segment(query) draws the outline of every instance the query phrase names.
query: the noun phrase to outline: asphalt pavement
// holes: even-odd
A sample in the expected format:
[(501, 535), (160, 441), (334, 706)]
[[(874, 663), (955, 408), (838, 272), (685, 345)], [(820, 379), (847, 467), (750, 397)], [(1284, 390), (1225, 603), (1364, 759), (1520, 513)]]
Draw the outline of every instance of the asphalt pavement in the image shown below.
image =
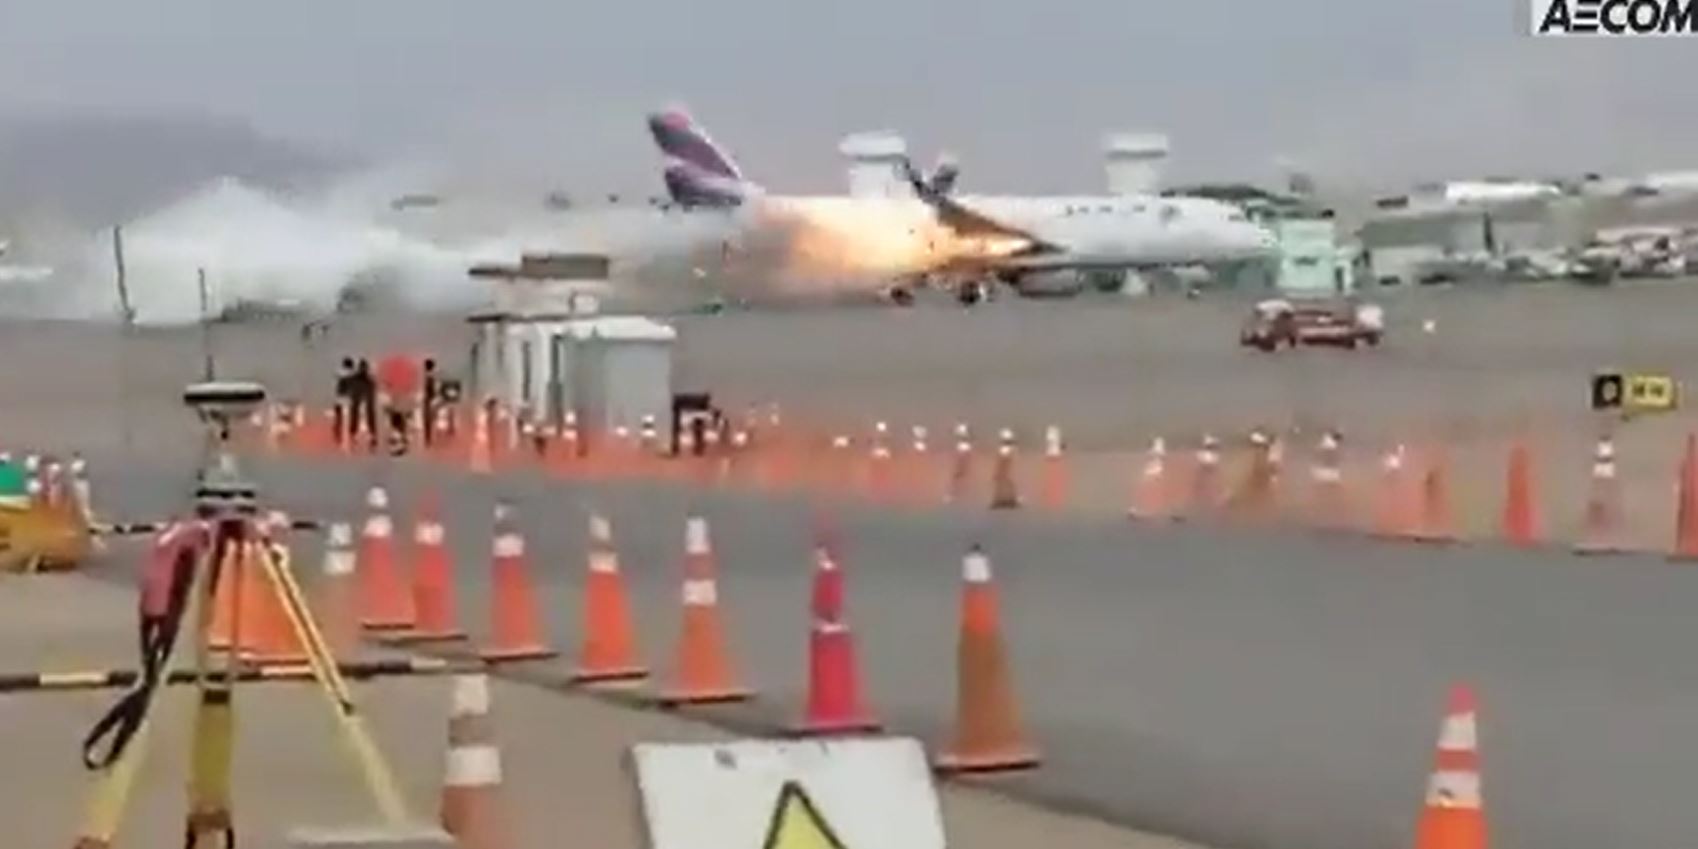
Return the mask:
[[(893, 728), (940, 740), (951, 710), (959, 560), (967, 545), (981, 543), (996, 563), (1024, 714), (1048, 758), (1041, 771), (996, 785), (1059, 807), (1225, 849), (1390, 849), (1408, 844), (1449, 683), (1471, 682), (1481, 699), (1486, 801), (1498, 844), (1547, 848), (1681, 845), (1698, 827), (1684, 790), (1698, 783), (1698, 677), (1688, 659), (1698, 628), (1691, 613), (1698, 572), (1655, 555), (1578, 559), (1559, 550), (1402, 546), (1281, 529), (1134, 526), (1110, 512), (1054, 516), (987, 514), (976, 509), (898, 510), (841, 504), (851, 602), (872, 702)], [(1384, 351), (1264, 358), (1231, 346), (1242, 303), (1000, 305), (991, 310), (733, 315), (686, 321), (679, 379), (735, 398), (776, 399), (820, 417), (1006, 421), (1028, 427), (1058, 419), (1085, 451), (1139, 446), (1150, 434), (1263, 421), (1334, 421), (1370, 438), (1435, 430), (1476, 442), (1531, 425), (1583, 446), (1599, 423), (1582, 407), (1585, 378), (1600, 366), (1665, 370), (1690, 382), (1698, 341), (1688, 330), (1698, 292), (1670, 285), (1607, 293), (1567, 289), (1418, 296), (1390, 305), (1394, 336)], [(742, 727), (779, 727), (797, 715), (804, 669), (810, 504), (749, 494), (699, 494), (657, 484), (570, 485), (527, 475), (498, 480), (273, 461), (257, 467), (270, 495), (297, 515), (358, 517), (363, 487), (378, 478), (394, 487), (402, 513), (426, 485), (442, 492), (470, 625), (483, 627), (491, 504), (500, 495), (518, 504), (556, 640), (569, 652), (576, 639), (588, 509), (608, 512), (632, 587), (645, 654), (663, 668), (675, 633), (684, 515), (698, 509), (711, 520), (735, 657), (763, 699), (723, 718)], [(182, 503), (187, 473), (186, 415), (159, 400), (128, 404), (130, 449), (119, 443), (112, 381), (49, 385), (8, 376), (16, 404), (1, 421), (15, 440), (95, 446), (100, 497), (114, 515), (150, 514)], [(352, 336), (299, 355), (286, 331), (232, 330), (220, 340), (231, 372), (308, 385), (303, 359), (330, 359)], [(7, 348), (54, 351), (66, 375), (103, 374), (120, 351), (89, 329), (8, 329)], [(195, 338), (164, 333), (140, 342), (129, 391), (150, 398), (196, 376)], [(1644, 461), (1643, 511), (1669, 516), (1667, 463), (1691, 418), (1680, 414), (1631, 426), (1663, 453)], [(396, 322), (357, 337), (363, 343), (450, 344), (460, 331), (450, 322)], [(542, 681), (563, 677), (565, 662), (513, 671)], [(1490, 524), (1490, 506), (1475, 500), (1467, 518)], [(129, 567), (115, 559), (103, 574), (121, 580)], [(317, 562), (314, 543), (301, 540), (303, 563)]]

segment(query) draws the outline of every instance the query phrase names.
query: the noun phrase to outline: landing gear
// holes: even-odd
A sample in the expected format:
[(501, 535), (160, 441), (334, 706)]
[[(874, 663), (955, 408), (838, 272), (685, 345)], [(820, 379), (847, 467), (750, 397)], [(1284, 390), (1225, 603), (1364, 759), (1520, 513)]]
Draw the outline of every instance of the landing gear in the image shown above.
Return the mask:
[(979, 281), (965, 281), (957, 285), (956, 292), (956, 297), (959, 303), (964, 306), (974, 306), (988, 299), (987, 285)]
[(915, 298), (911, 289), (901, 286), (895, 286), (886, 291), (887, 297), (893, 304), (902, 307), (912, 306), (914, 302)]

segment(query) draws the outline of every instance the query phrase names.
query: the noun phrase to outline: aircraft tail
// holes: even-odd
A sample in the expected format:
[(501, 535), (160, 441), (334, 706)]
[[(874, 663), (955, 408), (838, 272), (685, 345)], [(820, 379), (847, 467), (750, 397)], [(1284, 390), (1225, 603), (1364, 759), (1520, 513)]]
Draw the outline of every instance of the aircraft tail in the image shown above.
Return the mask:
[(671, 108), (647, 116), (651, 137), (666, 159), (665, 182), (674, 202), (688, 206), (710, 205), (715, 206), (737, 205), (758, 191), (758, 187), (746, 180), (741, 170), (730, 156), (711, 140), (707, 133), (681, 109)]

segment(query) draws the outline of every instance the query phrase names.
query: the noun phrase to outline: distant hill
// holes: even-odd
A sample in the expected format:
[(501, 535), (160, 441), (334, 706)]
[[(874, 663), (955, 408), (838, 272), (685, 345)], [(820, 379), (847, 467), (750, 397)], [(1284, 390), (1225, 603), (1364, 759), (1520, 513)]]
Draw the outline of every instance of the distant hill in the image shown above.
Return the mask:
[(216, 177), (229, 176), (261, 188), (286, 189), (309, 185), (356, 164), (355, 160), (262, 135), (243, 122), (190, 116), (130, 117), (42, 115), (0, 116), (0, 220), (48, 218), (78, 227), (103, 227), (153, 209)]

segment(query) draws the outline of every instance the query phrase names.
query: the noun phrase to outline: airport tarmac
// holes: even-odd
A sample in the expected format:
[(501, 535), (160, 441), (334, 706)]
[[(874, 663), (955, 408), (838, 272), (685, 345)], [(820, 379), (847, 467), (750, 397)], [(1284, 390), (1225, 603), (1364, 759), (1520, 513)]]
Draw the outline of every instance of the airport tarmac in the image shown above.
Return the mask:
[[(635, 712), (585, 698), (563, 698), (543, 688), (497, 680), (493, 684), (493, 734), (502, 751), (503, 784), (499, 801), (510, 817), (515, 849), (544, 849), (566, 845), (634, 849), (644, 846), (636, 796), (624, 757), (628, 746), (636, 742), (721, 740), (728, 735), (708, 725), (657, 714)], [(238, 691), (233, 799), (240, 846), (286, 849), (286, 835), (296, 829), (361, 827), (377, 822), (373, 805), (334, 729), (320, 692), (307, 683), (253, 686)], [(79, 760), (82, 736), (118, 695), (114, 690), (0, 697), (0, 720), (9, 730), (6, 757), (0, 761), (0, 812), (9, 824), (10, 846), (70, 845), (82, 812), (89, 776)], [(49, 576), (9, 584), (0, 598), (0, 660), (9, 670), (36, 663), (68, 668), (91, 664), (131, 665), (131, 594), (122, 587), (77, 576)], [(362, 710), (407, 799), (413, 817), (434, 820), (444, 760), (449, 691), (447, 678), (429, 677), (354, 685)], [(1090, 849), (1188, 849), (1177, 841), (1143, 835), (1087, 817), (1053, 813), (972, 787), (953, 787), (940, 793), (946, 830), (957, 845), (1016, 848), (1049, 838)], [(159, 706), (149, 754), (116, 846), (155, 849), (180, 847), (193, 690), (179, 686)]]
[[(1032, 730), (1050, 758), (1041, 772), (997, 784), (1063, 808), (1225, 849), (1388, 848), (1408, 844), (1447, 684), (1467, 679), (1481, 694), (1487, 805), (1498, 843), (1554, 847), (1675, 844), (1698, 829), (1680, 791), (1698, 780), (1698, 741), (1689, 718), (1698, 687), (1685, 656), (1698, 637), (1688, 602), (1698, 575), (1655, 556), (1579, 559), (1554, 551), (1393, 546), (1282, 529), (1131, 526), (1110, 513), (988, 516), (976, 510), (903, 511), (843, 505), (852, 605), (872, 699), (892, 727), (938, 740), (950, 710), (958, 564), (967, 543), (982, 541), (998, 566), (1018, 682)], [(1688, 330), (1698, 290), (1669, 284), (1605, 292), (1563, 288), (1491, 293), (1421, 293), (1389, 302), (1393, 339), (1383, 351), (1309, 351), (1267, 358), (1235, 346), (1245, 301), (997, 305), (985, 310), (848, 311), (688, 318), (683, 324), (682, 381), (735, 399), (776, 400), (801, 413), (946, 423), (958, 416), (1031, 428), (1057, 420), (1082, 454), (1128, 451), (1156, 433), (1190, 433), (1258, 422), (1337, 424), (1366, 442), (1440, 433), (1460, 452), (1476, 444), (1489, 456), (1516, 427), (1582, 451), (1599, 422), (1584, 409), (1586, 377), (1597, 367), (1642, 368), (1697, 380), (1698, 340)], [(671, 640), (684, 513), (699, 508), (712, 520), (733, 640), (748, 677), (768, 698), (730, 720), (777, 726), (796, 713), (803, 673), (807, 506), (748, 494), (693, 494), (644, 483), (587, 488), (529, 477), (472, 483), (410, 469), (389, 477), (405, 506), (429, 478), (447, 488), (449, 532), (461, 561), (467, 613), (481, 611), (489, 506), (499, 492), (520, 504), (563, 648), (572, 645), (586, 508), (608, 511), (629, 572), (646, 651), (658, 664)], [(130, 441), (147, 445), (146, 459), (107, 460), (123, 452), (111, 363), (126, 365), (132, 398), (173, 393), (199, 372), (193, 334), (152, 334), (121, 350), (89, 328), (10, 325), (0, 341), (9, 355), (55, 367), (4, 376), (0, 430), (11, 444), (85, 448), (97, 461), (99, 499), (115, 515), (149, 514), (181, 500), (194, 428), (168, 398), (129, 404)], [(347, 347), (352, 324), (307, 351), (290, 328), (220, 330), (225, 371), (288, 386)], [(262, 479), (281, 504), (299, 515), (356, 515), (369, 470), (266, 461)], [(1672, 516), (1670, 456), (1691, 419), (1680, 413), (1624, 430), (1624, 461), (1642, 476), (1642, 512)], [(468, 334), (454, 322), (397, 320), (362, 324), (369, 344), (458, 345)], [(1552, 498), (1575, 500), (1571, 478), (1551, 477)], [(112, 561), (97, 573), (122, 580), (130, 564)], [(544, 680), (560, 670), (546, 666), (514, 672)], [(1492, 476), (1460, 454), (1462, 471)]]

